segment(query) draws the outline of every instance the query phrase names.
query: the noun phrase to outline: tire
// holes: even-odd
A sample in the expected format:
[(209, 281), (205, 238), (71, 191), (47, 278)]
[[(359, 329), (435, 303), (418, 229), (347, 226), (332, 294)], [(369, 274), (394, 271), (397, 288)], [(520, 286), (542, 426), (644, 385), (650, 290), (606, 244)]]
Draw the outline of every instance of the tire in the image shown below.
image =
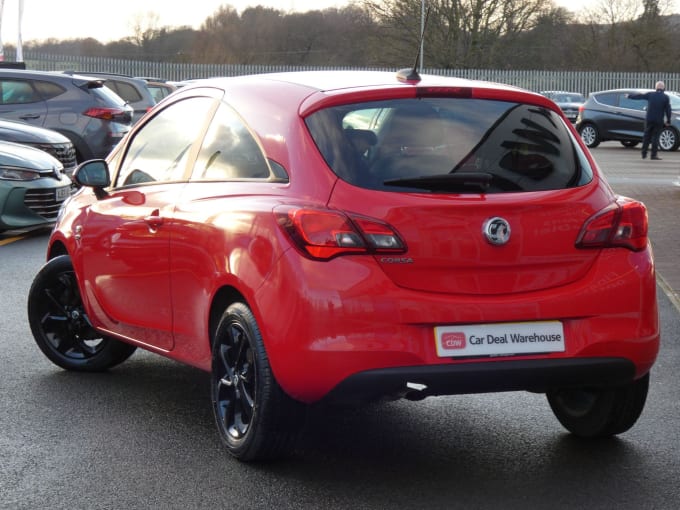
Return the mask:
[(627, 148), (632, 148), (636, 147), (639, 143), (638, 141), (630, 140), (624, 140), (620, 141), (621, 144), (622, 145)]
[(659, 148), (664, 151), (676, 151), (680, 145), (680, 138), (676, 130), (670, 127), (666, 127), (659, 133)]
[(50, 260), (41, 268), (32, 283), (28, 297), (28, 317), (31, 330), (38, 347), (53, 363), (67, 370), (90, 372), (104, 371), (121, 363), (130, 357), (137, 347), (102, 335), (92, 327), (84, 310), (74, 270), (69, 256), (63, 255)]
[(567, 389), (550, 391), (547, 395), (548, 401), (553, 412), (562, 425), (570, 432), (578, 437), (589, 438), (597, 438), (613, 436), (629, 430), (635, 423), (641, 414), (645, 404), (649, 383), (649, 373), (641, 378), (625, 386), (613, 388), (595, 389)]
[(601, 142), (598, 130), (595, 125), (588, 123), (580, 127), (579, 133), (582, 139), (586, 146), (590, 148), (594, 148), (598, 146)]
[(244, 303), (233, 303), (223, 314), (214, 333), (212, 356), (211, 395), (213, 411), (220, 437), (228, 452), (240, 461), (251, 461), (273, 459), (285, 456), (292, 451), (304, 421), (306, 406), (287, 396), (278, 384), (271, 370), (259, 328), (250, 309)]

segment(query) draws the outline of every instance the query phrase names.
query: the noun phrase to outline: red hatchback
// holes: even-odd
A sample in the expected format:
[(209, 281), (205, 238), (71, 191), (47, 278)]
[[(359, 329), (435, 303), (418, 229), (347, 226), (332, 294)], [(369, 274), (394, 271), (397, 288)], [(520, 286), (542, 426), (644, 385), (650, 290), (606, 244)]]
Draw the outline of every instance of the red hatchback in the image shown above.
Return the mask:
[(576, 132), (553, 102), (538, 94), (496, 84), (439, 77), (366, 72), (309, 72), (204, 80), (179, 90), (141, 120), (107, 160), (87, 161), (76, 170), (75, 179), (83, 188), (65, 204), (49, 242), (47, 260), (32, 284), (28, 305), (29, 322), (38, 345), (55, 364), (70, 370), (102, 371), (126, 360), (137, 346), (211, 372), (212, 403), (219, 433), (229, 452), (243, 461), (276, 456), (291, 448), (303, 421), (305, 405), (321, 401), (357, 402), (398, 396), (417, 400), (433, 395), (524, 390), (545, 393), (557, 418), (570, 432), (583, 437), (609, 436), (629, 430), (642, 412), (659, 343), (655, 274), (644, 204), (614, 194)]

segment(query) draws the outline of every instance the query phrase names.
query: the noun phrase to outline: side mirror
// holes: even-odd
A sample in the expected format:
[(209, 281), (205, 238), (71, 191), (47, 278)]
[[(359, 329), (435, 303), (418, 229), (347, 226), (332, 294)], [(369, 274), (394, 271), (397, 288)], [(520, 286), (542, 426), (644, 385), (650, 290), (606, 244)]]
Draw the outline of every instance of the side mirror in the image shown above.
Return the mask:
[(73, 178), (76, 183), (81, 186), (85, 186), (95, 188), (104, 188), (110, 186), (111, 182), (108, 166), (105, 160), (101, 159), (97, 159), (95, 160), (90, 160), (78, 165), (73, 174)]

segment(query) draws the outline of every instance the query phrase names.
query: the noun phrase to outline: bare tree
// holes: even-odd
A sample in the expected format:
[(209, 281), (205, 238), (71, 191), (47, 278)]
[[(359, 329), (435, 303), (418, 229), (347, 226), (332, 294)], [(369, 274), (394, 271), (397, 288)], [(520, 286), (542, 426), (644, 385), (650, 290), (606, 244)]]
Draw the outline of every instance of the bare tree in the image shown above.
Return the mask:
[[(502, 47), (510, 43), (522, 33), (532, 28), (538, 19), (553, 8), (552, 0), (430, 0), (426, 3), (430, 11), (427, 30), (425, 36), (425, 66), (452, 68), (457, 67), (486, 67), (494, 64), (498, 53)], [(422, 0), (365, 0), (364, 4), (391, 32), (394, 39), (401, 33), (403, 44), (396, 46), (403, 56), (410, 46), (412, 55), (418, 45), (420, 26), (419, 22)]]
[(238, 63), (240, 28), (241, 21), (238, 13), (235, 8), (230, 5), (221, 5), (214, 14), (206, 19), (203, 24), (194, 44), (194, 48), (192, 53), (194, 61), (201, 63), (215, 63), (219, 64)]
[(580, 18), (588, 25), (589, 29), (585, 38), (578, 42), (578, 51), (584, 55), (584, 61), (589, 62), (593, 69), (609, 70), (651, 71), (672, 65), (668, 50), (672, 39), (670, 27), (664, 14), (672, 9), (672, 0), (646, 0), (642, 3), (637, 0), (600, 0), (592, 6), (587, 8), (580, 14)]
[(138, 14), (134, 16), (131, 26), (133, 34), (131, 38), (132, 42), (141, 48), (145, 48), (149, 41), (153, 39), (157, 35), (160, 30), (159, 25), (160, 15), (156, 12), (149, 11), (143, 14)]

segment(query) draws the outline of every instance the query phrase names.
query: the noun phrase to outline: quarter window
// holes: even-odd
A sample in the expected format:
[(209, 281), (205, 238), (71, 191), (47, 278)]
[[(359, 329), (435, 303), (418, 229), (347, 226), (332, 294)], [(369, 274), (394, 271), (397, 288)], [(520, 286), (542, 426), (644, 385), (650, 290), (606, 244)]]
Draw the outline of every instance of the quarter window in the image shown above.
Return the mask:
[(193, 175), (193, 180), (267, 179), (270, 175), (269, 168), (258, 144), (241, 119), (232, 109), (225, 104), (221, 104), (207, 132), (197, 159)]
[(33, 82), (34, 86), (43, 100), (48, 100), (58, 96), (66, 92), (66, 89), (57, 84), (44, 81), (37, 80)]

